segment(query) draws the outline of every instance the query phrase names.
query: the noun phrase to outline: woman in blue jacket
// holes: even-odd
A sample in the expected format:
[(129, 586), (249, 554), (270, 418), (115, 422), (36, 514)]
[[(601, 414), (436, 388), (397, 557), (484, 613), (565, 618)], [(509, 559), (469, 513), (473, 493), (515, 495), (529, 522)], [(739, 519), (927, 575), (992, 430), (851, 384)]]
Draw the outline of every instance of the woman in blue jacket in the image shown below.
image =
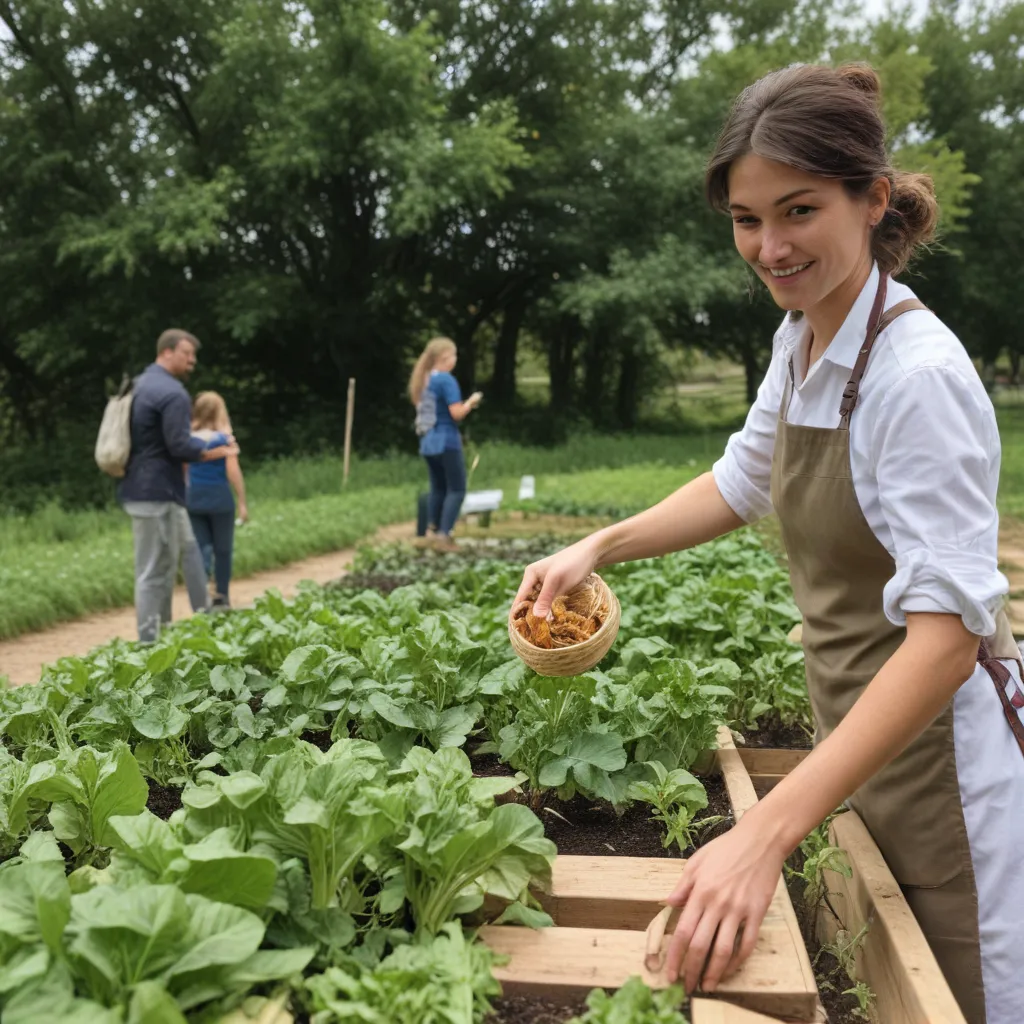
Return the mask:
[(457, 424), (479, 405), (483, 394), (476, 392), (463, 402), (458, 383), (452, 373), (457, 361), (457, 345), (450, 339), (441, 337), (430, 340), (413, 368), (409, 383), (409, 396), (417, 411), (416, 429), (420, 439), (420, 453), (426, 460), (430, 481), (428, 520), (436, 529), (438, 546), (447, 551), (455, 548), (450, 534), (457, 520), (466, 491), (466, 476), (461, 437)]
[[(190, 467), (187, 506), (192, 526), (202, 554), (207, 577), (214, 575), (215, 589), (212, 607), (229, 608), (229, 586), (232, 572), (233, 540), (236, 513), (235, 495), (238, 503), (237, 514), (242, 523), (248, 520), (244, 483), (237, 454), (218, 461), (196, 463)], [(193, 405), (192, 434), (204, 441), (208, 449), (223, 445), (232, 433), (225, 402), (217, 392), (202, 392), (196, 396)]]

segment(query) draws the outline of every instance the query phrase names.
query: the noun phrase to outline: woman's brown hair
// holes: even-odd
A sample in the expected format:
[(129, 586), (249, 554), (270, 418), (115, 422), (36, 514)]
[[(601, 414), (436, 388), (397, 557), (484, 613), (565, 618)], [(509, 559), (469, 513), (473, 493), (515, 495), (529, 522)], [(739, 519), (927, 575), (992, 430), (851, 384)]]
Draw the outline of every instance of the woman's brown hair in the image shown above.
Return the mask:
[(885, 128), (880, 109), (880, 82), (874, 69), (865, 64), (849, 64), (836, 69), (815, 65), (795, 65), (770, 73), (744, 89), (733, 105), (708, 164), (705, 179), (707, 199), (715, 209), (728, 210), (729, 171), (734, 162), (750, 153), (820, 176), (841, 180), (852, 197), (864, 197), (873, 183), (884, 176), (892, 187), (888, 208), (871, 236), (872, 255), (884, 273), (900, 274), (918, 248), (933, 239), (939, 213), (931, 176), (896, 171), (890, 164), (885, 145)]

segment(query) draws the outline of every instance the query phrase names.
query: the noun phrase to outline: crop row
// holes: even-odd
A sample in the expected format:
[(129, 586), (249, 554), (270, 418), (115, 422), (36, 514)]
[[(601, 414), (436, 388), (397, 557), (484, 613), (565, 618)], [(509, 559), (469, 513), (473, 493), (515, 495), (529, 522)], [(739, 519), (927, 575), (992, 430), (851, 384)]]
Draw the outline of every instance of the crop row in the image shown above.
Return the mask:
[[(747, 728), (770, 716), (793, 726), (808, 719), (800, 653), (786, 638), (796, 618), (784, 575), (755, 539), (741, 535), (703, 550), (607, 573), (624, 609), (619, 641), (600, 670), (566, 680), (539, 678), (510, 657), (504, 621), (525, 560), (539, 552), (515, 545), (511, 555), (440, 558), (393, 550), (362, 556), (351, 586), (306, 589), (292, 602), (270, 593), (252, 609), (182, 622), (151, 648), (119, 642), (49, 668), (38, 686), (0, 693), (0, 849), (0, 1021), (216, 1021), (285, 992), (315, 1022), (351, 1019), (408, 1022), (481, 1020), (495, 994), (491, 954), (461, 932), (489, 895), (505, 904), (503, 920), (537, 927), (547, 923), (528, 891), (547, 878), (556, 852), (534, 810), (548, 790), (566, 799), (578, 792), (623, 808), (636, 799), (648, 803), (670, 842), (689, 845), (693, 813), (707, 802), (700, 782), (689, 772), (723, 720)], [(465, 749), (497, 755), (508, 767), (505, 777), (476, 778)], [(615, 998), (651, 1000), (633, 987)], [(521, 787), (527, 799), (506, 798)]]

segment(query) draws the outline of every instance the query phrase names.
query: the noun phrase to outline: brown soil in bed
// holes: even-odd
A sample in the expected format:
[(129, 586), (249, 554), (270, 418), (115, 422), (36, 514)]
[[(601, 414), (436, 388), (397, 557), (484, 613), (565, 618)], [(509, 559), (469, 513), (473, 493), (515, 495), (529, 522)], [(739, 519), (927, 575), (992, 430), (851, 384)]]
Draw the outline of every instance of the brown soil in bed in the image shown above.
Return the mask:
[[(608, 804), (579, 796), (568, 802), (551, 799), (544, 801), (538, 813), (544, 823), (545, 833), (556, 845), (561, 855), (582, 855), (681, 858), (693, 851), (681, 851), (674, 845), (667, 850), (663, 845), (664, 832), (661, 824), (650, 818), (650, 809), (646, 804), (635, 803), (619, 816)], [(705, 843), (727, 830), (732, 824), (731, 810), (722, 780), (717, 777), (701, 778), (708, 793), (709, 807), (698, 815), (698, 819), (720, 814), (726, 819), (703, 835), (700, 843)]]
[(562, 1024), (586, 1012), (586, 1002), (558, 1003), (541, 997), (521, 996), (511, 996), (500, 1000), (494, 1006), (494, 1012), (485, 1019), (487, 1024)]
[[(674, 845), (667, 850), (663, 845), (664, 832), (661, 824), (651, 819), (649, 806), (636, 802), (619, 815), (608, 803), (579, 795), (568, 801), (561, 801), (550, 792), (542, 795), (536, 812), (543, 822), (547, 837), (554, 841), (560, 854), (567, 855), (654, 857), (685, 857), (693, 850), (681, 851)], [(723, 782), (719, 776), (701, 776), (709, 801), (708, 808), (698, 814), (697, 820), (716, 815), (725, 819), (702, 835), (699, 846), (705, 844), (728, 829), (733, 823), (727, 793)], [(481, 777), (508, 776), (515, 774), (513, 769), (493, 754), (471, 755), (474, 774)], [(520, 799), (529, 803), (529, 796), (524, 794)]]
[(744, 746), (754, 748), (810, 749), (813, 745), (811, 738), (803, 728), (797, 725), (787, 726), (777, 722), (767, 724), (758, 730), (743, 732)]
[(154, 815), (166, 821), (176, 809), (181, 808), (181, 788), (172, 786), (162, 786), (150, 780), (148, 784), (149, 788), (149, 795), (147, 799), (147, 807)]
[[(787, 888), (799, 922), (801, 931), (811, 962), (821, 1001), (826, 1013), (829, 1024), (863, 1024), (865, 1018), (860, 1015), (857, 1001), (852, 995), (844, 995), (844, 990), (853, 987), (853, 981), (849, 979), (833, 955), (822, 951), (816, 936), (817, 907), (808, 904), (804, 898), (805, 883), (800, 877), (791, 876), (786, 879)], [(802, 855), (799, 850), (790, 859), (789, 864), (799, 870), (802, 866)]]

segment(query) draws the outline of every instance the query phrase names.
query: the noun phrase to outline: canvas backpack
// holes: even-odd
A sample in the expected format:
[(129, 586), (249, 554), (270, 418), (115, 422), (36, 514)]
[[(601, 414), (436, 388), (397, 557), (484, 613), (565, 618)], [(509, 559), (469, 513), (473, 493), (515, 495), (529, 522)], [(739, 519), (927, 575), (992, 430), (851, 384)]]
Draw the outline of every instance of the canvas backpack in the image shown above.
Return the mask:
[(125, 374), (117, 394), (109, 398), (104, 412), (95, 447), (95, 460), (101, 470), (111, 476), (119, 478), (124, 476), (131, 451), (131, 437), (130, 420), (133, 395), (133, 381)]
[(437, 424), (437, 403), (436, 396), (427, 384), (416, 407), (415, 431), (418, 436), (422, 437), (429, 433)]

